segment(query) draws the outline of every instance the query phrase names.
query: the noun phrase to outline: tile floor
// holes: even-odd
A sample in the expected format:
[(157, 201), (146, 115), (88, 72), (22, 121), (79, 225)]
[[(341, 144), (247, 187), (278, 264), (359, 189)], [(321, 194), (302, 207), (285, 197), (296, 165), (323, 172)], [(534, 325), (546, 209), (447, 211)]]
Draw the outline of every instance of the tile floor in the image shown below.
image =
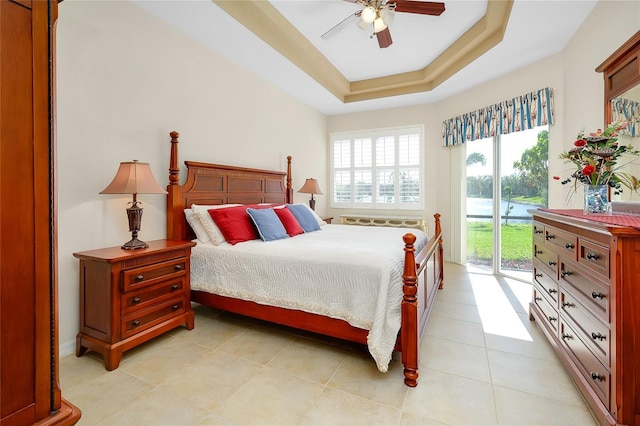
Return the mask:
[(527, 305), (530, 295), (530, 285), (514, 280), (493, 277), (482, 271), (447, 263), (445, 270), (445, 288), (439, 292), (422, 344), (419, 387), (411, 389), (403, 385), (400, 357), (395, 355), (387, 374), (379, 373), (363, 347), (214, 311), (202, 306), (196, 306), (196, 328), (191, 331), (180, 328), (125, 353), (119, 368), (111, 372), (105, 371), (100, 357), (90, 352), (80, 358), (70, 355), (61, 359), (61, 385), (64, 397), (83, 411), (79, 425), (578, 425), (596, 425), (594, 420), (576, 388), (535, 324), (528, 320)]

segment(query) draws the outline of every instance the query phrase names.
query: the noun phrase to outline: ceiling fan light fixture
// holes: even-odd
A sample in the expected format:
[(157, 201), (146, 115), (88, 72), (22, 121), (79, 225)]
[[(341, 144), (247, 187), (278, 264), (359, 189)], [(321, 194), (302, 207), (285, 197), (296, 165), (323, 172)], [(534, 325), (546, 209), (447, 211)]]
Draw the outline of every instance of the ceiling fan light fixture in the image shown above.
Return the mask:
[(374, 20), (374, 33), (378, 33), (381, 31), (385, 30), (387, 27), (387, 26), (382, 19), (383, 18), (378, 17), (378, 18)]
[(362, 21), (368, 24), (372, 23), (376, 20), (377, 14), (377, 13), (374, 7), (370, 6), (366, 6), (362, 11), (361, 13), (361, 17)]

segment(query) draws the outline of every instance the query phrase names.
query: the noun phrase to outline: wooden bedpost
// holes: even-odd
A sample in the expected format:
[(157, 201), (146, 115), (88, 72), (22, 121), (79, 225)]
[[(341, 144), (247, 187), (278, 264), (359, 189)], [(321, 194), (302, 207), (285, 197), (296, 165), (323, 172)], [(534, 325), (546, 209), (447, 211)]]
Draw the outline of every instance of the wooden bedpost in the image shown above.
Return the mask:
[(179, 184), (179, 179), (178, 148), (178, 141), (179, 133), (175, 131), (170, 132), (171, 139), (171, 143), (169, 171), (169, 183), (167, 187), (166, 219), (167, 223), (166, 236), (167, 240), (181, 240), (184, 233), (184, 221), (182, 217), (177, 216), (182, 213), (177, 207), (181, 202), (181, 188)]
[(408, 233), (403, 236), (405, 247), (404, 269), (402, 278), (403, 282), (403, 297), (401, 311), (403, 320), (401, 330), (402, 360), (404, 367), (405, 384), (410, 387), (416, 387), (418, 375), (418, 347), (419, 343), (418, 320), (417, 283), (418, 279), (416, 271), (415, 252), (414, 244), (417, 238), (412, 234)]
[(438, 288), (442, 289), (444, 285), (444, 278), (443, 255), (443, 241), (442, 236), (440, 219), (441, 215), (438, 213), (434, 214), (435, 222), (435, 233), (440, 236), (438, 240), (438, 254), (437, 258), (438, 266), (438, 270), (440, 274), (440, 283)]
[(287, 166), (286, 189), (286, 203), (289, 204), (293, 204), (293, 198), (292, 179), (291, 164), (292, 158), (291, 156), (287, 156)]

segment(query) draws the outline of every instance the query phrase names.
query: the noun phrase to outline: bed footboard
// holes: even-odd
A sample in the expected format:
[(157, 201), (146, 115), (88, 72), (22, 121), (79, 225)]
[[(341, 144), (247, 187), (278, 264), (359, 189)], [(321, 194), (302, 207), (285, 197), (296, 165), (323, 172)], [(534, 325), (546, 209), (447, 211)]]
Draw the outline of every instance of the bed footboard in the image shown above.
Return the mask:
[(404, 370), (405, 384), (411, 387), (417, 386), (418, 372), (418, 358), (420, 342), (434, 301), (437, 290), (442, 288), (444, 283), (443, 270), (443, 258), (442, 235), (440, 221), (440, 214), (435, 214), (435, 234), (420, 252), (416, 254), (414, 246), (417, 237), (410, 233), (404, 235), (403, 240), (405, 244), (404, 250), (405, 254), (403, 276), (402, 322), (400, 340)]

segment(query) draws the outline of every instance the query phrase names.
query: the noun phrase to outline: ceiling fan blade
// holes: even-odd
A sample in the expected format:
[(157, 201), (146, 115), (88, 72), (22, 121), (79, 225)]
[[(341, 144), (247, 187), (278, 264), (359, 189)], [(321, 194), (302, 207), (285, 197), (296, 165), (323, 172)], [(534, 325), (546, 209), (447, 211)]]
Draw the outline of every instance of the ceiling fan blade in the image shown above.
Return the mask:
[(358, 11), (353, 14), (349, 15), (349, 16), (321, 35), (321, 39), (327, 40), (349, 24), (354, 20), (359, 18), (361, 11)]
[(376, 34), (380, 49), (381, 48), (385, 48), (389, 47), (392, 43), (392, 40), (389, 29), (388, 27), (383, 30), (377, 33)]
[(395, 12), (402, 12), (437, 16), (441, 15), (445, 10), (445, 4), (440, 2), (434, 2), (410, 0), (392, 0), (387, 2), (387, 5), (395, 4)]

